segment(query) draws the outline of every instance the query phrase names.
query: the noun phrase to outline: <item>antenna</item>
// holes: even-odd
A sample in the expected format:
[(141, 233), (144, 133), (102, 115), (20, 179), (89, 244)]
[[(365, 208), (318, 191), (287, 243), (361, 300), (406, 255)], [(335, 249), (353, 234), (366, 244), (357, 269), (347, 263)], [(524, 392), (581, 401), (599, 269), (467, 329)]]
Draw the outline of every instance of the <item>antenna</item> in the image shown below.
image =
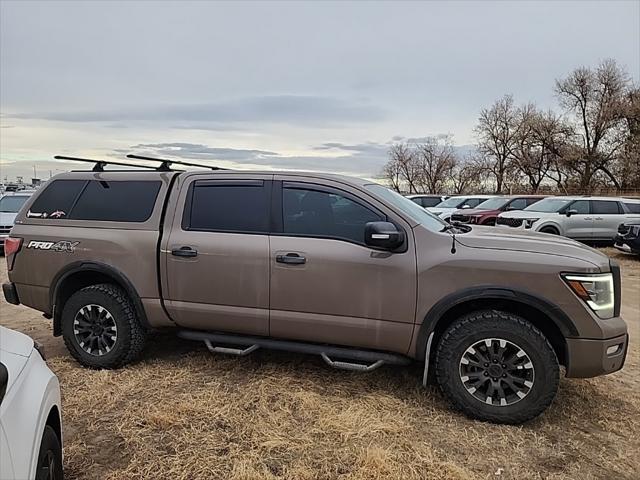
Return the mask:
[(103, 172), (106, 165), (114, 165), (132, 167), (140, 168), (144, 168), (156, 170), (156, 167), (151, 166), (147, 165), (142, 165), (130, 163), (121, 162), (106, 160), (100, 160), (84, 158), (58, 155), (54, 155), (54, 159), (61, 160), (67, 160), (81, 162), (94, 163), (94, 168), (93, 166), (92, 171), (97, 172)]
[(162, 164), (156, 169), (164, 171), (170, 170), (170, 165), (173, 164), (203, 168), (214, 170), (226, 170), (225, 168), (214, 166), (194, 163), (175, 160), (156, 158), (144, 156), (133, 154), (126, 155), (127, 158), (144, 160), (151, 161), (162, 162)]

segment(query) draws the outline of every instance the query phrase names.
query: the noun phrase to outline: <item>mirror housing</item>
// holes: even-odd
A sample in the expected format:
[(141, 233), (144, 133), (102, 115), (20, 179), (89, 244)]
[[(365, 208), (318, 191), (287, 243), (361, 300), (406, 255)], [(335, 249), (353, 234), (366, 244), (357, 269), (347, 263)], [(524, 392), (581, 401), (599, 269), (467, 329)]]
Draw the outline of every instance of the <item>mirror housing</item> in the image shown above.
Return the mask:
[(469, 205), (464, 205), (460, 208), (464, 209), (468, 209), (472, 207)]
[(379, 222), (368, 222), (365, 227), (365, 242), (367, 246), (387, 250), (394, 250), (402, 245), (404, 242), (405, 237), (403, 232), (399, 230), (392, 222), (377, 221)]
[(568, 209), (565, 213), (566, 216), (569, 217), (574, 214), (577, 214), (578, 212), (577, 210), (573, 209)]

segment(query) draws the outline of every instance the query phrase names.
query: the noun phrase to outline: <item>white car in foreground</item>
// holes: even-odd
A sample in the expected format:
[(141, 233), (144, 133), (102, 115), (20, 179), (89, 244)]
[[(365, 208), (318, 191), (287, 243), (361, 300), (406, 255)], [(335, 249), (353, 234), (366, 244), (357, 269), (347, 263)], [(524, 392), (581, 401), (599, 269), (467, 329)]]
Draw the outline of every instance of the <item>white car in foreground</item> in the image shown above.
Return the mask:
[(62, 461), (62, 435), (60, 390), (58, 379), (48, 367), (32, 339), (18, 332), (0, 326), (0, 480), (63, 480)]

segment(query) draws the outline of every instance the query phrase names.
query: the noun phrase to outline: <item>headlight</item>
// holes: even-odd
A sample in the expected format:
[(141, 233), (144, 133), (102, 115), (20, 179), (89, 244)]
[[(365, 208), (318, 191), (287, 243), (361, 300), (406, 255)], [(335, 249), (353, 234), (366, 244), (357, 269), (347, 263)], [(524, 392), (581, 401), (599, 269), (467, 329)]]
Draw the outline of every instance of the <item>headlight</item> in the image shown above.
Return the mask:
[(528, 218), (530, 219), (525, 219), (525, 228), (529, 229), (532, 228), (533, 224), (539, 220), (538, 218)]
[(604, 319), (613, 317), (614, 311), (614, 285), (612, 272), (602, 274), (589, 274), (577, 275), (569, 274), (564, 276), (565, 280), (570, 287), (599, 317)]

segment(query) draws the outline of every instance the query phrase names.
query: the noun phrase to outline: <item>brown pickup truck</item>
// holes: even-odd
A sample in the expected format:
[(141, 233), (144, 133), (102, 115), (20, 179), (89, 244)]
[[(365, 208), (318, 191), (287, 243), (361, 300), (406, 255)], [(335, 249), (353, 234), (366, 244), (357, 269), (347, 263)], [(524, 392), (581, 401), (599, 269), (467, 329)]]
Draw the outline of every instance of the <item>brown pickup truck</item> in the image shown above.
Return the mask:
[(546, 234), (505, 231), (490, 227), (447, 224), (408, 199), (372, 181), (319, 173), (226, 171), (104, 171), (99, 164), (95, 170), (60, 174), (49, 181), (22, 207), (5, 247), (10, 283), (2, 285), (6, 300), (42, 311), (53, 322), (53, 335), (62, 335), (70, 352), (81, 364), (94, 368), (117, 368), (139, 357), (150, 329), (174, 328), (181, 337), (205, 342), (211, 351), (244, 355), (261, 347), (321, 355), (330, 366), (367, 372), (385, 364), (424, 363), (424, 381), (433, 376), (454, 405), (472, 417), (496, 422), (519, 423), (539, 415), (554, 400), (562, 364), (568, 377), (591, 377), (616, 371), (623, 367), (628, 341), (626, 325), (620, 315), (620, 274), (618, 266), (600, 253), (574, 241)]

